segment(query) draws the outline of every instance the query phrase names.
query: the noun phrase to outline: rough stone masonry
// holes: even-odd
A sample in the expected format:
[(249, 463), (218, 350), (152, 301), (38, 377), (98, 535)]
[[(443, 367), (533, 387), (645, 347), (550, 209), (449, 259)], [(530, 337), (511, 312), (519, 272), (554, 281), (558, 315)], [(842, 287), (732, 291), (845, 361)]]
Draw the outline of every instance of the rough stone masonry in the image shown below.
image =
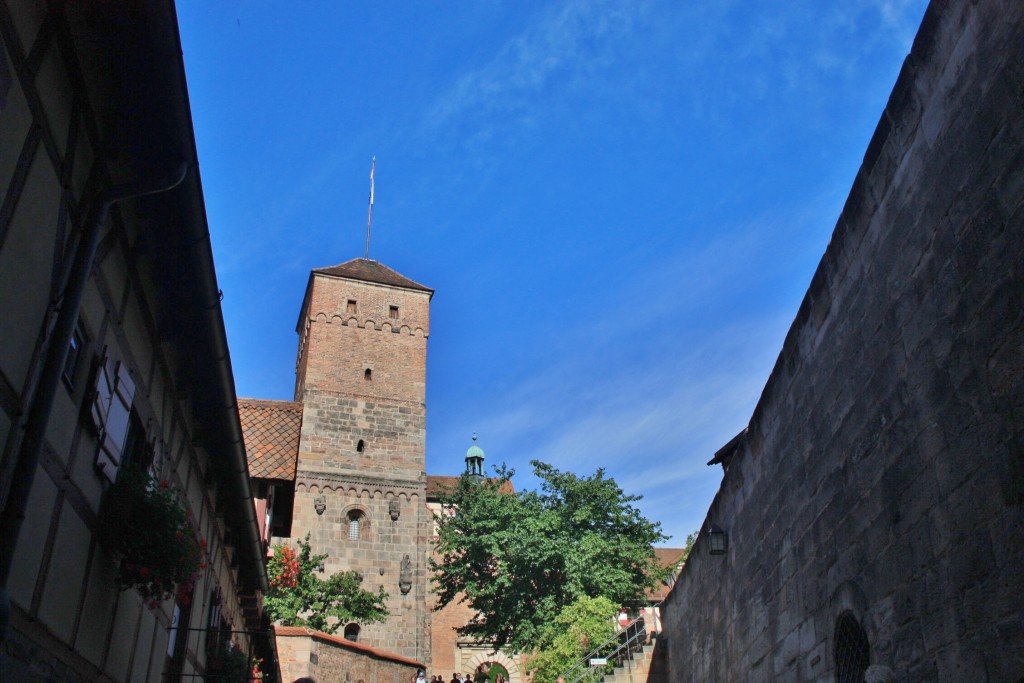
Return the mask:
[(869, 665), (876, 681), (1017, 681), (1024, 677), (1024, 197), (1024, 5), (1016, 0), (949, 1), (930, 5), (869, 146), (838, 223), (746, 431), (715, 457), (726, 471), (705, 523), (728, 533), (727, 553), (713, 556), (703, 532), (664, 609), (671, 681), (860, 681)]

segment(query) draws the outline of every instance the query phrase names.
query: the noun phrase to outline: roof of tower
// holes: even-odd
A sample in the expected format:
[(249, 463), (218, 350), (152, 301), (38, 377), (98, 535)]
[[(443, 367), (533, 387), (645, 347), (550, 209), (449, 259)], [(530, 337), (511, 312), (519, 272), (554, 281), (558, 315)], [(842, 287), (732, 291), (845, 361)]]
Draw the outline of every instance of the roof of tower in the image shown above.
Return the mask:
[(341, 264), (324, 268), (314, 269), (313, 272), (323, 274), (398, 287), (428, 292), (432, 294), (434, 290), (418, 283), (375, 261), (363, 258), (355, 258)]
[(485, 453), (480, 447), (476, 445), (477, 435), (474, 433), (472, 437), (473, 443), (467, 451), (466, 455), (466, 459), (477, 457), (481, 459), (485, 459)]
[(239, 415), (244, 437), (250, 476), (256, 478), (294, 481), (297, 461), (303, 407), (301, 403), (288, 401), (245, 399), (241, 397), (238, 401)]

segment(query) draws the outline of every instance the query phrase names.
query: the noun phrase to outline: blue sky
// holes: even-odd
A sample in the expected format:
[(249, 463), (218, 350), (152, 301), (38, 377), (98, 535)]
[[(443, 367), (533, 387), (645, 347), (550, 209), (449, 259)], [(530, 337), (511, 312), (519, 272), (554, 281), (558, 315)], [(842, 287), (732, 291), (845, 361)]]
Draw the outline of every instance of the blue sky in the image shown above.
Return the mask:
[(238, 392), (247, 397), (292, 399), (298, 311), (309, 271), (363, 255), (370, 158), (377, 155), (372, 257), (435, 290), (428, 352), (428, 472), (458, 474), (474, 430), (492, 465), (503, 461), (517, 469), (516, 486), (533, 488), (528, 462), (536, 458), (585, 475), (602, 466), (679, 545), (702, 521), (721, 479), (721, 469), (704, 465), (716, 450), (746, 425), (833, 227), (924, 11), (923, 0), (739, 2), (721, 0), (337, 2), (325, 0), (181, 0), (178, 10), (204, 189)]

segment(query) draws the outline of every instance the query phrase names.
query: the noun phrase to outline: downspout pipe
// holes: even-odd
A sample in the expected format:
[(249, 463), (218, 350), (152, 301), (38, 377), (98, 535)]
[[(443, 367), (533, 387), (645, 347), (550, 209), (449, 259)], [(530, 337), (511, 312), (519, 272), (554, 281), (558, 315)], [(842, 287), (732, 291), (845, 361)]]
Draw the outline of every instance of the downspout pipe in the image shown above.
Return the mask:
[(59, 386), (72, 337), (77, 325), (82, 303), (110, 207), (115, 203), (167, 191), (177, 187), (186, 177), (189, 167), (183, 160), (166, 174), (137, 182), (112, 186), (98, 193), (86, 218), (83, 233), (63, 292), (57, 303), (57, 318), (49, 338), (43, 368), (24, 425), (24, 435), (16, 456), (6, 504), (0, 518), (0, 577), (0, 643), (5, 642), (10, 621), (11, 606), (7, 587), (18, 539), (25, 516), (28, 500), (43, 447), (56, 392)]

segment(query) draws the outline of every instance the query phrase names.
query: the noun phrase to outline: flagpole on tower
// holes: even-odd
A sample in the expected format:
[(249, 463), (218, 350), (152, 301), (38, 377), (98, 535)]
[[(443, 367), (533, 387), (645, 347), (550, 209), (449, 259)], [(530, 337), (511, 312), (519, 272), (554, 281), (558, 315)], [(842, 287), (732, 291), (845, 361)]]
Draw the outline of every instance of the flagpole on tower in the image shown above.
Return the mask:
[(372, 212), (374, 200), (374, 182), (375, 156), (371, 160), (370, 187), (367, 226), (366, 241), (366, 254), (365, 258), (369, 261), (370, 236), (372, 216)]

